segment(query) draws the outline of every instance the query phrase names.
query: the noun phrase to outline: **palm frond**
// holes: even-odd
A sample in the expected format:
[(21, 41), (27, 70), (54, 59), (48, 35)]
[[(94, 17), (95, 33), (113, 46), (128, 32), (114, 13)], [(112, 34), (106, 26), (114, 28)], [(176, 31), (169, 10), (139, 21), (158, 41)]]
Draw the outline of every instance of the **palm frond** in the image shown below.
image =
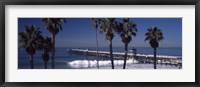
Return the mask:
[(122, 39), (122, 42), (127, 44), (128, 42), (129, 44), (132, 39), (132, 35), (135, 36), (136, 36), (137, 32), (136, 24), (134, 23), (130, 20), (128, 19), (130, 18), (124, 18), (123, 21), (123, 23), (118, 23), (118, 28), (117, 26), (118, 30), (117, 28), (118, 31), (117, 31), (120, 35)]
[(21, 48), (25, 48), (27, 52), (27, 53), (31, 54), (35, 53), (35, 50), (38, 49), (38, 44), (41, 44), (39, 42), (41, 41), (38, 39), (42, 37), (41, 33), (42, 32), (38, 30), (40, 29), (34, 26), (35, 25), (31, 25), (29, 26), (25, 25), (25, 31), (23, 32), (19, 32), (19, 44)]
[(149, 29), (148, 27), (146, 34), (145, 32), (146, 39), (145, 37), (145, 41), (149, 41), (149, 42), (152, 48), (153, 47), (154, 48), (159, 47), (159, 43), (157, 43), (164, 39), (163, 34), (161, 30), (162, 29), (160, 29), (157, 27), (150, 27)]
[(62, 31), (63, 27), (62, 24), (65, 23), (66, 23), (66, 19), (64, 18), (42, 18), (42, 22), (43, 22), (45, 26), (48, 31), (55, 35), (60, 31)]

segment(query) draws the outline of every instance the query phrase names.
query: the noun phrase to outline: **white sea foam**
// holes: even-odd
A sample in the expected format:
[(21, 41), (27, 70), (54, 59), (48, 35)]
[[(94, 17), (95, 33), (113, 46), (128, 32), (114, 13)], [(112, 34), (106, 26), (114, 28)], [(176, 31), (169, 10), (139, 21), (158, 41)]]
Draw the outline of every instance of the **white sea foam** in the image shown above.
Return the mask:
[[(96, 67), (97, 65), (97, 61), (95, 60), (74, 60), (76, 61), (72, 61), (68, 63), (71, 67), (76, 68), (87, 68)], [(109, 60), (101, 60), (100, 62), (99, 60), (99, 65), (100, 67), (104, 66), (108, 66), (111, 65), (111, 61)], [(123, 65), (124, 64), (124, 60), (114, 60), (114, 65), (119, 66)], [(129, 64), (138, 63), (138, 61), (132, 59), (128, 59), (126, 64), (128, 65)]]
[[(65, 62), (73, 68), (80, 69), (97, 69), (97, 61), (95, 60), (74, 60), (76, 61), (67, 62)], [(126, 69), (153, 69), (153, 64), (149, 64), (145, 63), (142, 64), (135, 60), (133, 62), (133, 59), (128, 59), (126, 65)], [(99, 60), (99, 65), (100, 69), (111, 69), (111, 61), (109, 60), (101, 60), (100, 62)], [(177, 69), (182, 68), (182, 67), (171, 65), (166, 65), (164, 64), (160, 65), (162, 64), (157, 64), (157, 68), (160, 69)], [(115, 69), (122, 69), (124, 62), (124, 60), (114, 60)]]

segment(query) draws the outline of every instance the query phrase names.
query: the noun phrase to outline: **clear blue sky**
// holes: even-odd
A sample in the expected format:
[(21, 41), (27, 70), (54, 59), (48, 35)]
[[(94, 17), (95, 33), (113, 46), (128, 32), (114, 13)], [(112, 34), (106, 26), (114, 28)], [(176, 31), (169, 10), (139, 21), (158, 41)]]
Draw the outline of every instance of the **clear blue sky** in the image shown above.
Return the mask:
[[(145, 33), (147, 32), (147, 28), (151, 27), (152, 26), (156, 26), (161, 29), (163, 33), (164, 39), (161, 43), (160, 41), (160, 47), (182, 47), (182, 18), (131, 18), (132, 21), (137, 24), (137, 27), (138, 31), (136, 37), (134, 37), (129, 45), (129, 47), (135, 46), (138, 47), (150, 47), (149, 43), (144, 41), (145, 37)], [(95, 47), (96, 45), (96, 39), (95, 35), (96, 33), (91, 21), (90, 18), (67, 18), (67, 23), (63, 24), (63, 31), (59, 32), (56, 37), (56, 47)], [(25, 30), (25, 25), (30, 25), (32, 24), (36, 26), (36, 27), (40, 27), (40, 31), (41, 30), (43, 35), (46, 36), (50, 36), (51, 34), (46, 30), (44, 25), (41, 20), (41, 18), (18, 18), (18, 32), (21, 32)], [(121, 39), (117, 33), (116, 33), (114, 38), (113, 41), (113, 47), (123, 47), (124, 45), (121, 41)], [(108, 41), (105, 39), (104, 34), (98, 34), (99, 38), (99, 46), (102, 47), (108, 47)], [(117, 17), (117, 21), (122, 21), (122, 19)]]

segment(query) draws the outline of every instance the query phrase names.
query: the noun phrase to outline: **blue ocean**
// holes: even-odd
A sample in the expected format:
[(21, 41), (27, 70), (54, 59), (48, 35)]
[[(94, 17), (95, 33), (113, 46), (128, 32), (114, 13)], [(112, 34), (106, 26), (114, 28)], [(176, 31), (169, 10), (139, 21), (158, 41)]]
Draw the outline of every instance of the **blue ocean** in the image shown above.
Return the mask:
[[(90, 56), (73, 54), (69, 53), (69, 49), (73, 49), (74, 48), (64, 47), (56, 47), (55, 58), (55, 65), (56, 69), (87, 69), (91, 68), (92, 69), (96, 68), (96, 56)], [(161, 55), (176, 56), (182, 58), (182, 48), (180, 47), (161, 47), (157, 49), (157, 55)], [(18, 52), (18, 69), (29, 69), (30, 67), (28, 54), (26, 53), (24, 49), (20, 49), (19, 47)], [(44, 63), (41, 57), (41, 51), (36, 51), (35, 55), (33, 56), (34, 58), (34, 65), (35, 69), (44, 69)], [(138, 55), (139, 54), (153, 54), (153, 49), (149, 47), (136, 47)], [(104, 68), (109, 67), (110, 69), (110, 59), (108, 58), (103, 58), (101, 57), (99, 58), (100, 68)], [(113, 47), (113, 52), (124, 52), (124, 47)], [(118, 64), (115, 65), (118, 67), (122, 67), (123, 61), (124, 60), (117, 60)], [(107, 47), (99, 47), (99, 50), (102, 51), (109, 51), (109, 48)], [(83, 49), (96, 50), (96, 47), (83, 47), (79, 49)], [(153, 67), (152, 63), (151, 65), (144, 64), (142, 66), (147, 67), (145, 68), (152, 67)], [(51, 57), (50, 60), (48, 62), (48, 68), (51, 69)], [(81, 62), (81, 66), (77, 65), (74, 65), (72, 64), (77, 62)], [(127, 65), (128, 68), (132, 68), (134, 66), (128, 64)], [(141, 65), (136, 65), (135, 63), (136, 69), (137, 67), (141, 68)], [(129, 53), (131, 53), (131, 48), (129, 48)], [(131, 60), (130, 61), (131, 63)]]

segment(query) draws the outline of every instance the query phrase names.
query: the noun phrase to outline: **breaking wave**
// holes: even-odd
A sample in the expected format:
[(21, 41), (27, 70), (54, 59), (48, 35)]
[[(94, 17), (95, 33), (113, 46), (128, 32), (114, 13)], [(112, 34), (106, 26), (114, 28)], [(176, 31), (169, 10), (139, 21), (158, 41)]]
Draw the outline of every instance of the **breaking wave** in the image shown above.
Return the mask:
[[(71, 67), (76, 68), (87, 68), (96, 67), (97, 65), (97, 61), (95, 60), (74, 60), (76, 61), (72, 61), (68, 63)], [(99, 64), (100, 67), (107, 66), (111, 65), (111, 61), (109, 60), (101, 60), (100, 59)], [(124, 60), (114, 60), (114, 65), (116, 66), (120, 66), (124, 64)], [(128, 59), (126, 62), (127, 66), (129, 64), (138, 63), (138, 61), (132, 59)]]

